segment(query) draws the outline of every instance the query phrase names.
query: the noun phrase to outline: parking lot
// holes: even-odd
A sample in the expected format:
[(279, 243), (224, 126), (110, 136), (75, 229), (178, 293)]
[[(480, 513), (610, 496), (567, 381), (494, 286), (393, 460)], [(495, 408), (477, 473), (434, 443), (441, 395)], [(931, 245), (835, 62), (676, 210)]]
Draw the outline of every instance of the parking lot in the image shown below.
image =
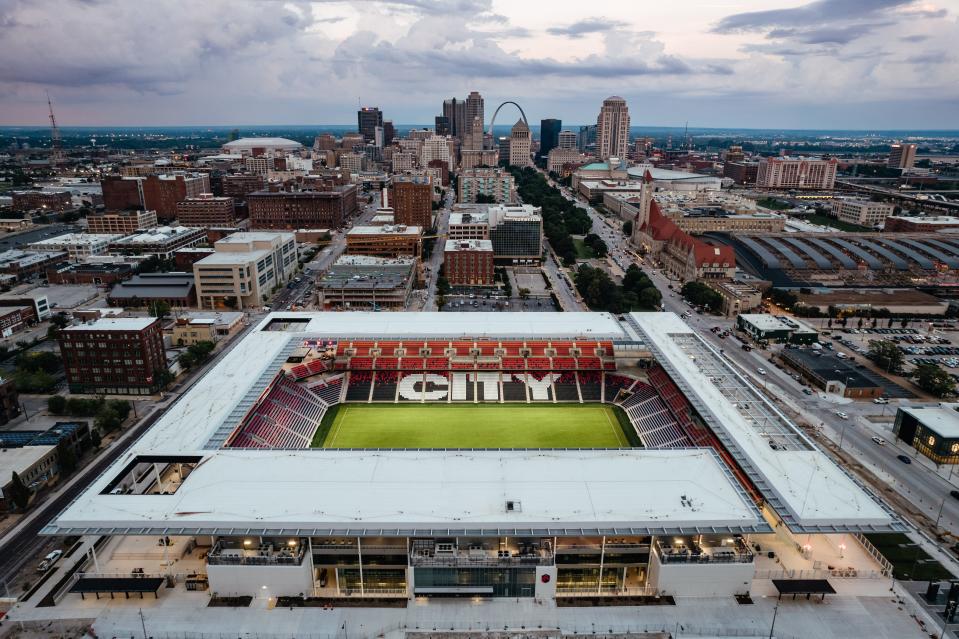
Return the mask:
[(526, 312), (530, 311), (545, 312), (553, 312), (557, 310), (551, 298), (532, 298), (525, 300), (517, 298), (507, 299), (488, 299), (484, 296), (476, 295), (472, 298), (468, 294), (462, 295), (450, 294), (447, 298), (447, 304), (442, 310), (446, 312)]

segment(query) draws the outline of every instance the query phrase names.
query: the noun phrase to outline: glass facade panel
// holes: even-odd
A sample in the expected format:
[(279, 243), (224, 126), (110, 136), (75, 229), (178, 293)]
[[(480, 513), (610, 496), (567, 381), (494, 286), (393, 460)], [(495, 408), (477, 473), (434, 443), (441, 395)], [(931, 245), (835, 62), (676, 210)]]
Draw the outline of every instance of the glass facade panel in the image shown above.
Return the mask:
[(415, 588), (446, 588), (493, 587), (493, 596), (516, 597), (533, 597), (535, 588), (535, 568), (416, 568), (414, 572)]

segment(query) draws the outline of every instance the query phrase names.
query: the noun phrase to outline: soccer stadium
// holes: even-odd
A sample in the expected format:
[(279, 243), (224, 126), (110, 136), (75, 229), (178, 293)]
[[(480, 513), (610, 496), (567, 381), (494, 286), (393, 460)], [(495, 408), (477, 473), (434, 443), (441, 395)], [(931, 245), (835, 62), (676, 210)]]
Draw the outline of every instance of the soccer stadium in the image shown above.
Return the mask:
[[(148, 573), (186, 575), (222, 596), (407, 599), (451, 596), (557, 598), (745, 595), (758, 572), (789, 565), (849, 564), (859, 533), (898, 530), (902, 527), (883, 503), (841, 469), (716, 351), (672, 313), (463, 313), (342, 313), (271, 313), (175, 402), (120, 459), (44, 529), (47, 535), (106, 535), (93, 560), (99, 573), (116, 575), (155, 558)], [(71, 584), (80, 593), (97, 575), (83, 572)]]

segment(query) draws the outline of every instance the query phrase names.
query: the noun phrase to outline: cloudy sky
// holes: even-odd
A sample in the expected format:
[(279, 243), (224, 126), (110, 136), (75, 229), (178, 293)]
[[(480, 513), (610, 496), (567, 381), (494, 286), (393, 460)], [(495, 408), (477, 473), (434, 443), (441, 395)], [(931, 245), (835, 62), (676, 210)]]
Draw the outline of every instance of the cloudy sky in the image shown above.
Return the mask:
[[(478, 90), (486, 97), (487, 121), (497, 103), (511, 99), (521, 103), (531, 121), (555, 116), (570, 124), (594, 122), (602, 98), (616, 93), (626, 98), (636, 125), (803, 128), (959, 128), (959, 0), (491, 0), (299, 1), (245, 0), (0, 0), (0, 125), (42, 125), (45, 121), (45, 89), (51, 93), (62, 125), (354, 124), (356, 104), (378, 105), (396, 123), (431, 123), (444, 98)], [(503, 123), (516, 116), (504, 110)]]

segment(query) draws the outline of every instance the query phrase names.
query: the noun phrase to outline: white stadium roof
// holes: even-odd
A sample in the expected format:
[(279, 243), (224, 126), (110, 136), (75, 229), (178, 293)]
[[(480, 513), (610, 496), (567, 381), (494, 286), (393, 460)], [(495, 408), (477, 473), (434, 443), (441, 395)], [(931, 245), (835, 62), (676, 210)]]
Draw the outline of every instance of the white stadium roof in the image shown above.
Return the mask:
[[(268, 534), (384, 534), (418, 531), (414, 534), (467, 534), (478, 527), (486, 531), (549, 530), (546, 534), (583, 534), (583, 530), (644, 534), (770, 530), (724, 462), (711, 449), (519, 450), (450, 451), (398, 450), (283, 450), (219, 448), (247, 409), (303, 339), (452, 338), (602, 339), (625, 344), (645, 341), (682, 388), (692, 386), (691, 402), (711, 408), (705, 419), (791, 528), (888, 529), (896, 520), (816, 447), (799, 442), (794, 450), (774, 450), (674, 341), (674, 335), (694, 335), (680, 319), (669, 313), (630, 314), (622, 323), (608, 313), (279, 313), (271, 314), (240, 341), (162, 415), (138, 441), (44, 530), (51, 534), (111, 533), (116, 534), (246, 534), (249, 529)], [(174, 495), (100, 495), (136, 457), (192, 456), (202, 460)], [(506, 499), (522, 503), (520, 512), (506, 512)], [(277, 331), (274, 321), (295, 320)]]

